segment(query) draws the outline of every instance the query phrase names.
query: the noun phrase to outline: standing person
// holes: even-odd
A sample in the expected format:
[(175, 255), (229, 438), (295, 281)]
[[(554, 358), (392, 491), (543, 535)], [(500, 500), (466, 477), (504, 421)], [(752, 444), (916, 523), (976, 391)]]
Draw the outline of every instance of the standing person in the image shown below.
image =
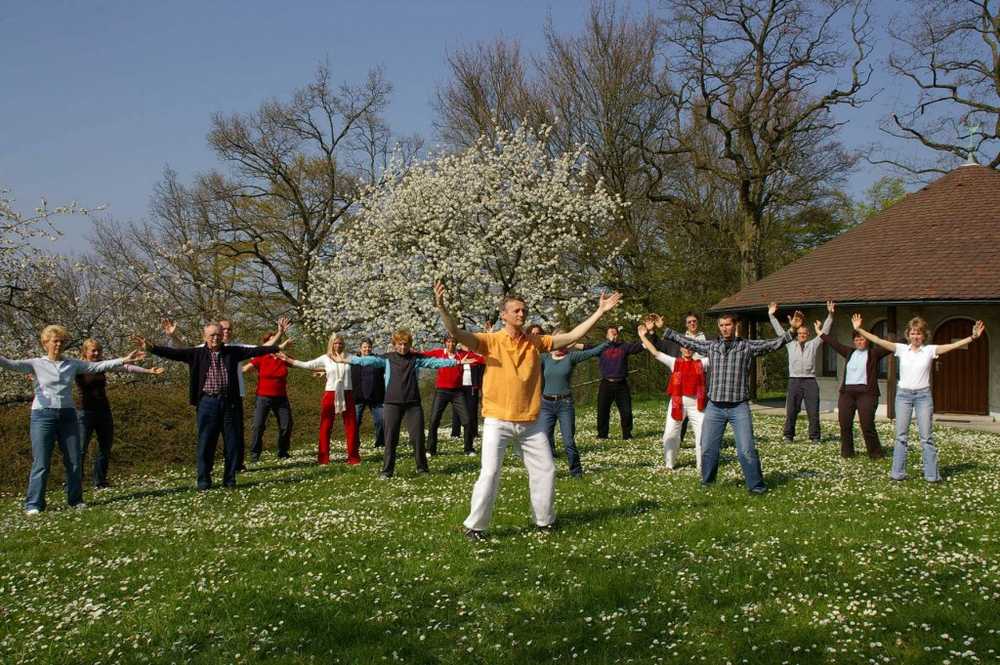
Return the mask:
[(747, 488), (752, 494), (763, 494), (767, 491), (753, 435), (753, 426), (749, 403), (749, 374), (753, 360), (758, 356), (778, 350), (792, 340), (792, 330), (797, 330), (802, 323), (797, 314), (791, 319), (792, 329), (780, 337), (769, 340), (750, 340), (736, 336), (736, 319), (732, 313), (723, 313), (718, 317), (719, 338), (711, 341), (694, 340), (667, 328), (664, 336), (678, 345), (709, 357), (708, 401), (704, 413), (701, 438), (702, 452), (701, 478), (704, 485), (712, 484), (716, 480), (722, 439), (727, 423), (732, 423), (738, 459), (744, 475)]
[(846, 346), (822, 331), (821, 323), (816, 321), (814, 326), (817, 334), (839, 354), (847, 360), (844, 377), (839, 391), (838, 406), (838, 415), (841, 443), (841, 456), (847, 458), (855, 455), (853, 425), (854, 413), (857, 412), (867, 451), (870, 459), (882, 459), (884, 454), (875, 425), (875, 416), (880, 394), (878, 383), (878, 365), (882, 358), (889, 354), (888, 350), (877, 345), (871, 348), (867, 339), (855, 329), (852, 338), (853, 347)]
[[(104, 372), (97, 373), (79, 373), (74, 377), (80, 396), (80, 408), (78, 415), (80, 430), (80, 446), (79, 463), (82, 477), (86, 454), (92, 434), (96, 434), (97, 444), (93, 466), (93, 479), (94, 487), (100, 489), (109, 487), (107, 476), (114, 433), (114, 422), (109, 400), (106, 393), (107, 378)], [(91, 337), (83, 341), (81, 354), (84, 360), (91, 362), (99, 362), (103, 360), (103, 349), (99, 342)], [(114, 370), (132, 373), (160, 375), (165, 370), (160, 367), (148, 369), (136, 365), (124, 364)]]
[[(819, 387), (816, 377), (816, 355), (823, 342), (822, 335), (809, 339), (808, 327), (804, 323), (804, 315), (796, 309), (795, 315), (802, 323), (795, 332), (795, 338), (786, 345), (788, 356), (788, 383), (786, 399), (786, 416), (784, 426), (784, 439), (787, 444), (794, 441), (798, 414), (804, 401), (808, 417), (810, 442), (820, 444), (821, 436), (819, 413)], [(784, 334), (784, 330), (776, 317), (777, 305), (771, 302), (768, 311), (770, 322), (777, 336)], [(828, 314), (821, 329), (824, 334), (829, 333), (833, 322), (834, 304), (831, 300), (826, 302)]]
[(894, 343), (882, 339), (864, 329), (862, 315), (855, 313), (852, 317), (852, 326), (867, 340), (895, 354), (899, 359), (899, 379), (895, 396), (896, 435), (890, 479), (900, 481), (907, 479), (906, 464), (909, 426), (915, 410), (918, 430), (922, 446), (922, 458), (924, 478), (929, 482), (939, 482), (938, 455), (933, 439), (933, 398), (930, 385), (931, 367), (935, 359), (953, 350), (963, 348), (982, 335), (985, 330), (985, 323), (979, 319), (974, 324), (971, 336), (950, 344), (938, 345), (925, 345), (928, 335), (927, 323), (922, 317), (913, 317), (908, 324), (905, 336), (910, 344)]
[[(355, 433), (357, 446), (360, 450), (360, 431), (364, 409), (368, 408), (372, 415), (374, 426), (374, 447), (381, 448), (384, 444), (383, 415), (383, 408), (385, 389), (385, 382), (384, 367), (351, 365), (351, 380), (353, 388), (356, 417)], [(364, 357), (372, 355), (373, 344), (370, 339), (364, 339), (359, 348), (359, 356)]]
[(437, 369), (435, 385), (436, 389), (432, 406), (427, 438), (427, 452), (432, 456), (437, 455), (438, 429), (445, 410), (450, 403), (464, 428), (464, 452), (468, 457), (476, 454), (473, 443), (474, 432), (471, 419), (478, 419), (478, 414), (474, 412), (466, 400), (466, 394), (462, 389), (462, 385), (465, 367), (470, 367), (477, 364), (483, 364), (483, 357), (466, 351), (457, 351), (454, 337), (449, 336), (444, 339), (444, 348), (434, 349), (424, 353), (425, 357), (450, 359), (458, 361), (459, 365)]
[[(272, 354), (255, 357), (241, 368), (243, 373), (256, 370), (258, 374), (255, 407), (252, 431), (251, 462), (256, 463), (260, 461), (263, 449), (263, 437), (269, 414), (273, 412), (278, 424), (277, 458), (290, 458), (290, 443), (292, 434), (293, 420), (287, 393), (288, 362)], [(262, 345), (273, 339), (273, 333), (265, 333), (260, 339)], [(278, 346), (282, 349), (287, 346), (290, 339)]]
[(348, 465), (356, 465), (361, 463), (359, 452), (359, 441), (356, 431), (356, 410), (353, 396), (351, 371), (348, 363), (351, 356), (345, 354), (345, 342), (342, 336), (334, 332), (328, 339), (327, 352), (309, 361), (303, 361), (287, 358), (290, 365), (297, 368), (312, 370), (323, 370), (326, 374), (326, 384), (321, 403), (321, 419), (319, 433), (317, 459), (319, 465), (327, 465), (330, 461), (330, 442), (333, 424), (338, 414), (342, 416), (344, 426)]
[[(700, 318), (694, 311), (688, 311), (684, 316), (685, 336), (693, 339), (706, 340), (704, 332), (700, 330)], [(650, 340), (657, 351), (676, 357), (681, 353), (680, 347), (663, 338), (658, 339), (654, 336)], [(645, 317), (645, 324), (648, 332), (652, 332), (653, 328), (661, 328), (664, 324), (663, 318), (657, 314), (650, 314)], [(685, 415), (680, 427), (679, 440), (683, 442), (690, 419)], [(694, 352), (693, 360), (699, 360), (704, 357)], [(697, 462), (700, 466), (700, 454)]]
[[(462, 365), (462, 390), (470, 417), (468, 426), (471, 431), (471, 437), (474, 441), (479, 435), (480, 398), (485, 367), (484, 362)], [(455, 409), (453, 407), (451, 433), (452, 438), (459, 438), (462, 434), (461, 422)], [(468, 351), (463, 345), (458, 345), (459, 350)], [(484, 326), (484, 330), (490, 330), (492, 325)]]
[(385, 394), (383, 419), (385, 451), (380, 479), (393, 478), (401, 425), (405, 421), (415, 456), (417, 474), (428, 473), (428, 465), (423, 433), (424, 417), (418, 383), (418, 369), (435, 369), (458, 365), (458, 360), (431, 358), (412, 351), (412, 334), (402, 328), (392, 335), (393, 351), (381, 356), (352, 357), (349, 362), (353, 365), (381, 367), (385, 373)]
[(197, 464), (197, 487), (201, 492), (212, 487), (212, 472), (219, 435), (222, 434), (224, 443), (223, 454), (224, 463), (223, 484), (225, 488), (235, 488), (239, 462), (238, 416), (241, 412), (238, 406), (240, 399), (237, 377), (241, 374), (239, 363), (248, 359), (279, 351), (277, 346), (227, 346), (222, 341), (220, 325), (213, 323), (203, 327), (203, 344), (196, 347), (177, 348), (168, 346), (149, 345), (146, 339), (140, 336), (133, 338), (139, 347), (166, 359), (183, 362), (189, 366), (189, 403), (196, 407), (198, 431)]
[[(555, 452), (555, 425), (558, 420), (571, 476), (575, 478), (582, 478), (583, 468), (575, 441), (575, 407), (571, 384), (573, 372), (577, 364), (601, 354), (609, 344), (605, 342), (588, 350), (568, 352), (561, 348), (541, 355), (543, 383), (541, 409), (539, 419), (542, 428), (546, 433), (551, 451)], [(555, 330), (554, 335), (564, 334), (563, 330)]]
[(628, 382), (628, 356), (643, 351), (642, 343), (625, 343), (620, 340), (620, 329), (616, 326), (609, 326), (606, 330), (607, 343), (599, 358), (599, 365), (601, 377), (598, 393), (597, 416), (597, 439), (607, 439), (609, 435), (610, 413), (612, 400), (616, 404), (620, 418), (623, 440), (632, 439), (633, 413), (632, 415), (630, 386)]
[(638, 333), (642, 344), (654, 358), (668, 367), (670, 374), (666, 392), (669, 396), (664, 433), (662, 438), (665, 469), (674, 470), (676, 457), (683, 437), (682, 423), (689, 420), (693, 424), (695, 441), (696, 468), (700, 475), (702, 467), (702, 450), (701, 439), (703, 415), (707, 402), (707, 394), (706, 369), (709, 364), (709, 359), (705, 357), (696, 358), (690, 349), (681, 347), (681, 358), (676, 358), (659, 351), (650, 339), (646, 338), (647, 328), (644, 324), (639, 326)]
[(46, 508), (46, 487), (54, 447), (58, 443), (63, 458), (67, 502), (70, 507), (84, 508), (80, 461), (79, 424), (72, 393), (72, 387), (75, 376), (81, 373), (101, 373), (142, 358), (146, 355), (136, 350), (121, 358), (97, 362), (62, 357), (69, 334), (61, 325), (48, 325), (40, 333), (39, 340), (47, 355), (38, 358), (11, 360), (0, 356), (0, 367), (12, 371), (33, 375), (34, 397), (31, 408), (30, 427), (32, 462), (25, 502), (25, 515), (36, 515)]
[(491, 518), (500, 478), (500, 469), (508, 442), (519, 446), (528, 475), (531, 502), (536, 526), (543, 529), (551, 529), (555, 521), (554, 502), (555, 469), (547, 435), (538, 419), (540, 410), (541, 366), (540, 353), (567, 346), (582, 338), (604, 314), (620, 302), (622, 294), (601, 295), (598, 307), (591, 316), (568, 333), (552, 336), (533, 336), (525, 334), (523, 329), (526, 312), (525, 302), (519, 297), (507, 295), (500, 304), (499, 310), (504, 326), (499, 332), (472, 333), (460, 328), (446, 307), (444, 283), (436, 282), (434, 287), (435, 303), (447, 332), (472, 351), (480, 353), (486, 360), (483, 390), (483, 409), (484, 421), (481, 455), (481, 471), (472, 492), (470, 513), (464, 523), (466, 537), (473, 541), (483, 540)]
[[(232, 405), (236, 412), (236, 436), (238, 440), (238, 450), (237, 471), (246, 471), (245, 460), (245, 436), (243, 400), (246, 394), (246, 389), (242, 370), (236, 374), (240, 399)], [(231, 347), (256, 348), (251, 345), (241, 343), (236, 340), (234, 328), (232, 321), (228, 319), (219, 319), (218, 324), (222, 334), (222, 344)], [(276, 344), (282, 335), (286, 333), (291, 324), (289, 319), (285, 317), (280, 317), (277, 323), (277, 330), (266, 340), (264, 345)], [(176, 335), (176, 325), (171, 319), (162, 319), (162, 327), (167, 339), (167, 346), (177, 346), (179, 341)]]

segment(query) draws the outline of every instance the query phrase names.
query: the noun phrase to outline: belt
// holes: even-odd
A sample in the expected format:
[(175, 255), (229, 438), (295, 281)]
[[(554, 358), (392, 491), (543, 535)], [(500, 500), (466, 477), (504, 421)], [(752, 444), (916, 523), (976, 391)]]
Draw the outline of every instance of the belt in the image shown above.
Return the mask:
[(547, 395), (543, 394), (542, 398), (547, 401), (559, 401), (563, 400), (572, 399), (572, 394), (564, 395)]

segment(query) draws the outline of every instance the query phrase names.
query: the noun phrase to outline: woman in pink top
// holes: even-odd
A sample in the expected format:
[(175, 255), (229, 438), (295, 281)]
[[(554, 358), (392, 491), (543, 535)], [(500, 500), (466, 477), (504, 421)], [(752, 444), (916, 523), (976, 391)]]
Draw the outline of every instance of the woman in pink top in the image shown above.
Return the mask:
[(890, 478), (899, 481), (906, 479), (906, 461), (909, 429), (912, 416), (915, 411), (922, 448), (923, 469), (925, 480), (936, 483), (941, 480), (938, 469), (938, 454), (933, 442), (932, 426), (933, 402), (930, 383), (931, 367), (935, 358), (953, 350), (963, 348), (979, 337), (986, 328), (982, 320), (976, 321), (970, 337), (946, 345), (925, 345), (928, 335), (927, 322), (919, 317), (911, 318), (905, 334), (909, 344), (894, 343), (880, 338), (864, 329), (861, 315), (856, 313), (852, 317), (852, 323), (855, 330), (871, 342), (893, 353), (899, 360), (899, 378), (895, 400), (896, 424), (896, 441)]

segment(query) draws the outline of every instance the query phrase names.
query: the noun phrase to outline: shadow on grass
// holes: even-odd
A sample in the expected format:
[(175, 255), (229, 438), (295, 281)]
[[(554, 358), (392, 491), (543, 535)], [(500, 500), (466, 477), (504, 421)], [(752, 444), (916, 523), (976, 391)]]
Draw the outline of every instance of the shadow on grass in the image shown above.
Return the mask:
[[(557, 529), (562, 529), (585, 525), (591, 525), (616, 519), (621, 519), (643, 514), (661, 508), (661, 503), (657, 501), (645, 500), (639, 500), (631, 503), (594, 509), (563, 511), (558, 512), (557, 523)], [(524, 527), (501, 527), (491, 530), (496, 537), (501, 538), (535, 530), (534, 525)]]
[(176, 487), (151, 490), (140, 490), (126, 494), (93, 500), (88, 503), (93, 506), (108, 505), (120, 502), (155, 497), (162, 497), (185, 493), (192, 493), (196, 491), (194, 484)]
[(960, 475), (967, 472), (981, 468), (979, 464), (974, 462), (966, 462), (964, 463), (941, 466), (939, 472), (944, 479), (952, 476)]

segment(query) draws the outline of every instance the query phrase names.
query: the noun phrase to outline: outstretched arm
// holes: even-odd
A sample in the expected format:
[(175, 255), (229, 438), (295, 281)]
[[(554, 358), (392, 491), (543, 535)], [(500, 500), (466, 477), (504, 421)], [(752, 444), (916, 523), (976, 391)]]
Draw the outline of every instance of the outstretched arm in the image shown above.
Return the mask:
[(443, 324), (448, 333), (458, 342), (466, 346), (469, 350), (474, 352), (479, 351), (479, 342), (475, 335), (459, 327), (457, 323), (449, 311), (445, 303), (445, 286), (440, 280), (435, 282), (434, 287), (434, 301), (437, 308)]
[(664, 339), (668, 340), (684, 348), (687, 348), (699, 354), (707, 356), (714, 342), (706, 340), (688, 337), (679, 333), (668, 327), (664, 331)]
[(640, 341), (645, 349), (655, 358), (659, 351), (652, 342), (648, 339), (647, 334), (648, 329), (646, 324), (639, 324), (637, 331)]
[(895, 343), (883, 339), (875, 335), (864, 329), (862, 316), (858, 313), (852, 314), (852, 327), (857, 331), (871, 343), (885, 349), (890, 352), (895, 352)]
[(615, 292), (609, 295), (604, 293), (601, 294), (597, 308), (593, 314), (570, 331), (566, 333), (562, 333), (552, 336), (552, 349), (559, 349), (570, 345), (585, 336), (603, 315), (618, 305), (622, 297), (619, 292)]
[(985, 323), (981, 320), (977, 320), (973, 326), (972, 335), (956, 342), (943, 345), (938, 345), (936, 351), (937, 355), (939, 356), (956, 349), (963, 348), (982, 335), (985, 330)]
[(777, 336), (782, 336), (785, 332), (784, 328), (776, 317), (776, 313), (778, 309), (777, 303), (772, 301), (769, 305), (768, 312), (769, 320)]

